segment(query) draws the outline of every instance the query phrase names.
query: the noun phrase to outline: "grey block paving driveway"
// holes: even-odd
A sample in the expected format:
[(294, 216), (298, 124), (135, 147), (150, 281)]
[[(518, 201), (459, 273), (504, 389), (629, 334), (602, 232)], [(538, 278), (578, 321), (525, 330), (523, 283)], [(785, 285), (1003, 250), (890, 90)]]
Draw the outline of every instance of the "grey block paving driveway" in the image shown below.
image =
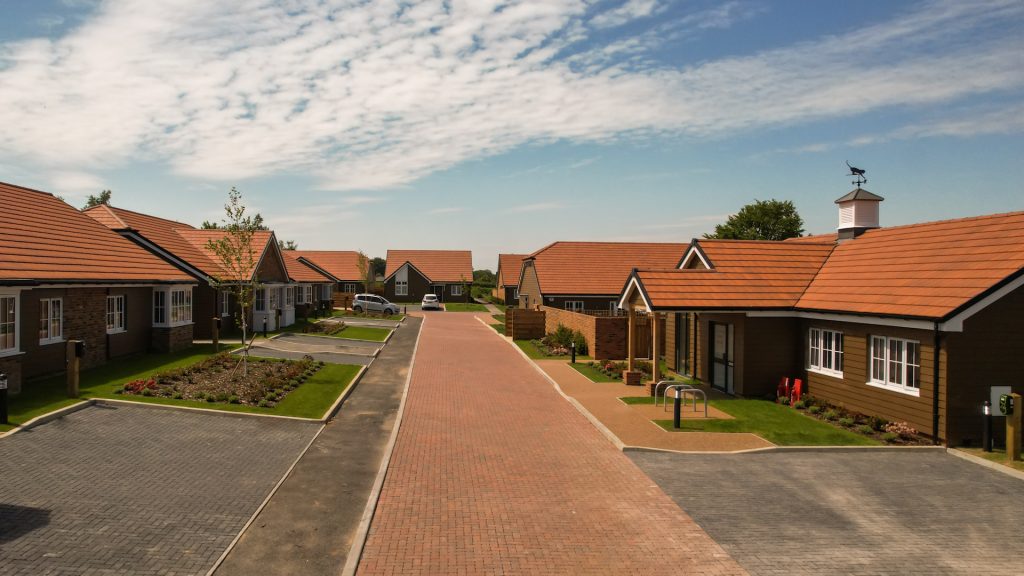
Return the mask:
[(1024, 574), (1019, 552), (1024, 541), (1024, 481), (979, 466), (941, 452), (803, 452), (720, 455), (691, 455), (632, 452), (629, 456), (742, 566), (754, 575), (857, 574), (888, 575), (997, 574)]
[(281, 419), (225, 416), (154, 408), (94, 406), (0, 441), (0, 575), (205, 574), (316, 433), (321, 424)]

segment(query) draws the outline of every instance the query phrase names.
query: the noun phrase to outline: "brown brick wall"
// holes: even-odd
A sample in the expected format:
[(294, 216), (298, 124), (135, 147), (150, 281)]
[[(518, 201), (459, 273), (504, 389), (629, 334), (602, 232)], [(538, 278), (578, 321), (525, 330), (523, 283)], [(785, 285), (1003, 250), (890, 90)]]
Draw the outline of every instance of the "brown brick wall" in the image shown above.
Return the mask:
[(162, 352), (174, 352), (182, 350), (192, 345), (193, 335), (193, 325), (190, 324), (171, 328), (157, 327), (152, 328), (152, 347), (155, 351)]
[(525, 261), (523, 265), (522, 278), (520, 285), (520, 305), (525, 308), (533, 308), (542, 305), (540, 287), (533, 261)]
[(67, 288), (63, 289), (41, 289), (22, 292), (20, 325), (21, 331), (20, 346), (25, 355), (22, 361), (22, 376), (26, 379), (64, 371), (66, 366), (66, 342), (39, 345), (40, 300), (44, 298), (61, 298), (63, 302), (63, 336), (65, 340), (83, 340), (86, 344), (86, 353), (80, 366), (84, 370), (104, 363), (107, 355), (106, 342), (106, 288)]
[(625, 358), (627, 351), (628, 316), (610, 317), (599, 317), (548, 307), (542, 307), (545, 314), (545, 331), (549, 333), (554, 332), (560, 324), (578, 332), (582, 333), (588, 344), (590, 356), (600, 360)]
[(8, 381), (8, 388), (9, 394), (16, 394), (20, 392), (22, 379), (21, 363), (22, 355), (17, 355), (0, 358), (0, 373), (7, 373)]
[(533, 339), (542, 338), (545, 333), (545, 313), (542, 311), (537, 311), (518, 308), (509, 308), (506, 313), (506, 334), (515, 340), (524, 339)]
[(124, 296), (126, 309), (125, 326), (125, 332), (107, 335), (107, 357), (111, 358), (145, 352), (148, 348), (150, 341), (149, 332), (152, 320), (152, 288), (112, 288), (106, 291), (109, 296)]

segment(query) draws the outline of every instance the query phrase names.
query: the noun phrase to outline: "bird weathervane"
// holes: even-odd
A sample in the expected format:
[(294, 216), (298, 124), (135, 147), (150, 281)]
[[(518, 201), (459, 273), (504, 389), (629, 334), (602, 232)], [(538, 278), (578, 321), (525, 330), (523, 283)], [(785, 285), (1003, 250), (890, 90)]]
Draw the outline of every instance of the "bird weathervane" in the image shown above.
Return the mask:
[(849, 176), (853, 176), (856, 178), (851, 183), (858, 187), (859, 187), (866, 183), (867, 179), (865, 175), (866, 170), (851, 166), (847, 160), (846, 164), (850, 171)]

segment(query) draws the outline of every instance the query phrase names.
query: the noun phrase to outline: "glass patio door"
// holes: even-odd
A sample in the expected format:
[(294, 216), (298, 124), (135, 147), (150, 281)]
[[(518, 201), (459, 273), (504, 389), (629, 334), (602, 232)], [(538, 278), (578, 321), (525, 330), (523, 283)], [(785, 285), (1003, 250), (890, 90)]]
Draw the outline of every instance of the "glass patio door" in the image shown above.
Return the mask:
[(712, 351), (711, 362), (711, 369), (712, 375), (711, 382), (713, 387), (730, 394), (734, 392), (733, 376), (734, 368), (734, 329), (733, 324), (711, 323), (711, 347)]

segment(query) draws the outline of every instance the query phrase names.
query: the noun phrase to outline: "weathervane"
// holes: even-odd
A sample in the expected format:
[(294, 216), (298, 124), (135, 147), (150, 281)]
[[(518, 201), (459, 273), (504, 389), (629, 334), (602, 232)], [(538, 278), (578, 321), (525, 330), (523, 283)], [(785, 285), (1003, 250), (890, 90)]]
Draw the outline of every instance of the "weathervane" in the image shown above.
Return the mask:
[(850, 170), (850, 174), (847, 175), (856, 177), (851, 183), (858, 187), (859, 187), (867, 182), (867, 179), (865, 175), (866, 170), (857, 168), (850, 165), (848, 161), (846, 161), (846, 164)]

